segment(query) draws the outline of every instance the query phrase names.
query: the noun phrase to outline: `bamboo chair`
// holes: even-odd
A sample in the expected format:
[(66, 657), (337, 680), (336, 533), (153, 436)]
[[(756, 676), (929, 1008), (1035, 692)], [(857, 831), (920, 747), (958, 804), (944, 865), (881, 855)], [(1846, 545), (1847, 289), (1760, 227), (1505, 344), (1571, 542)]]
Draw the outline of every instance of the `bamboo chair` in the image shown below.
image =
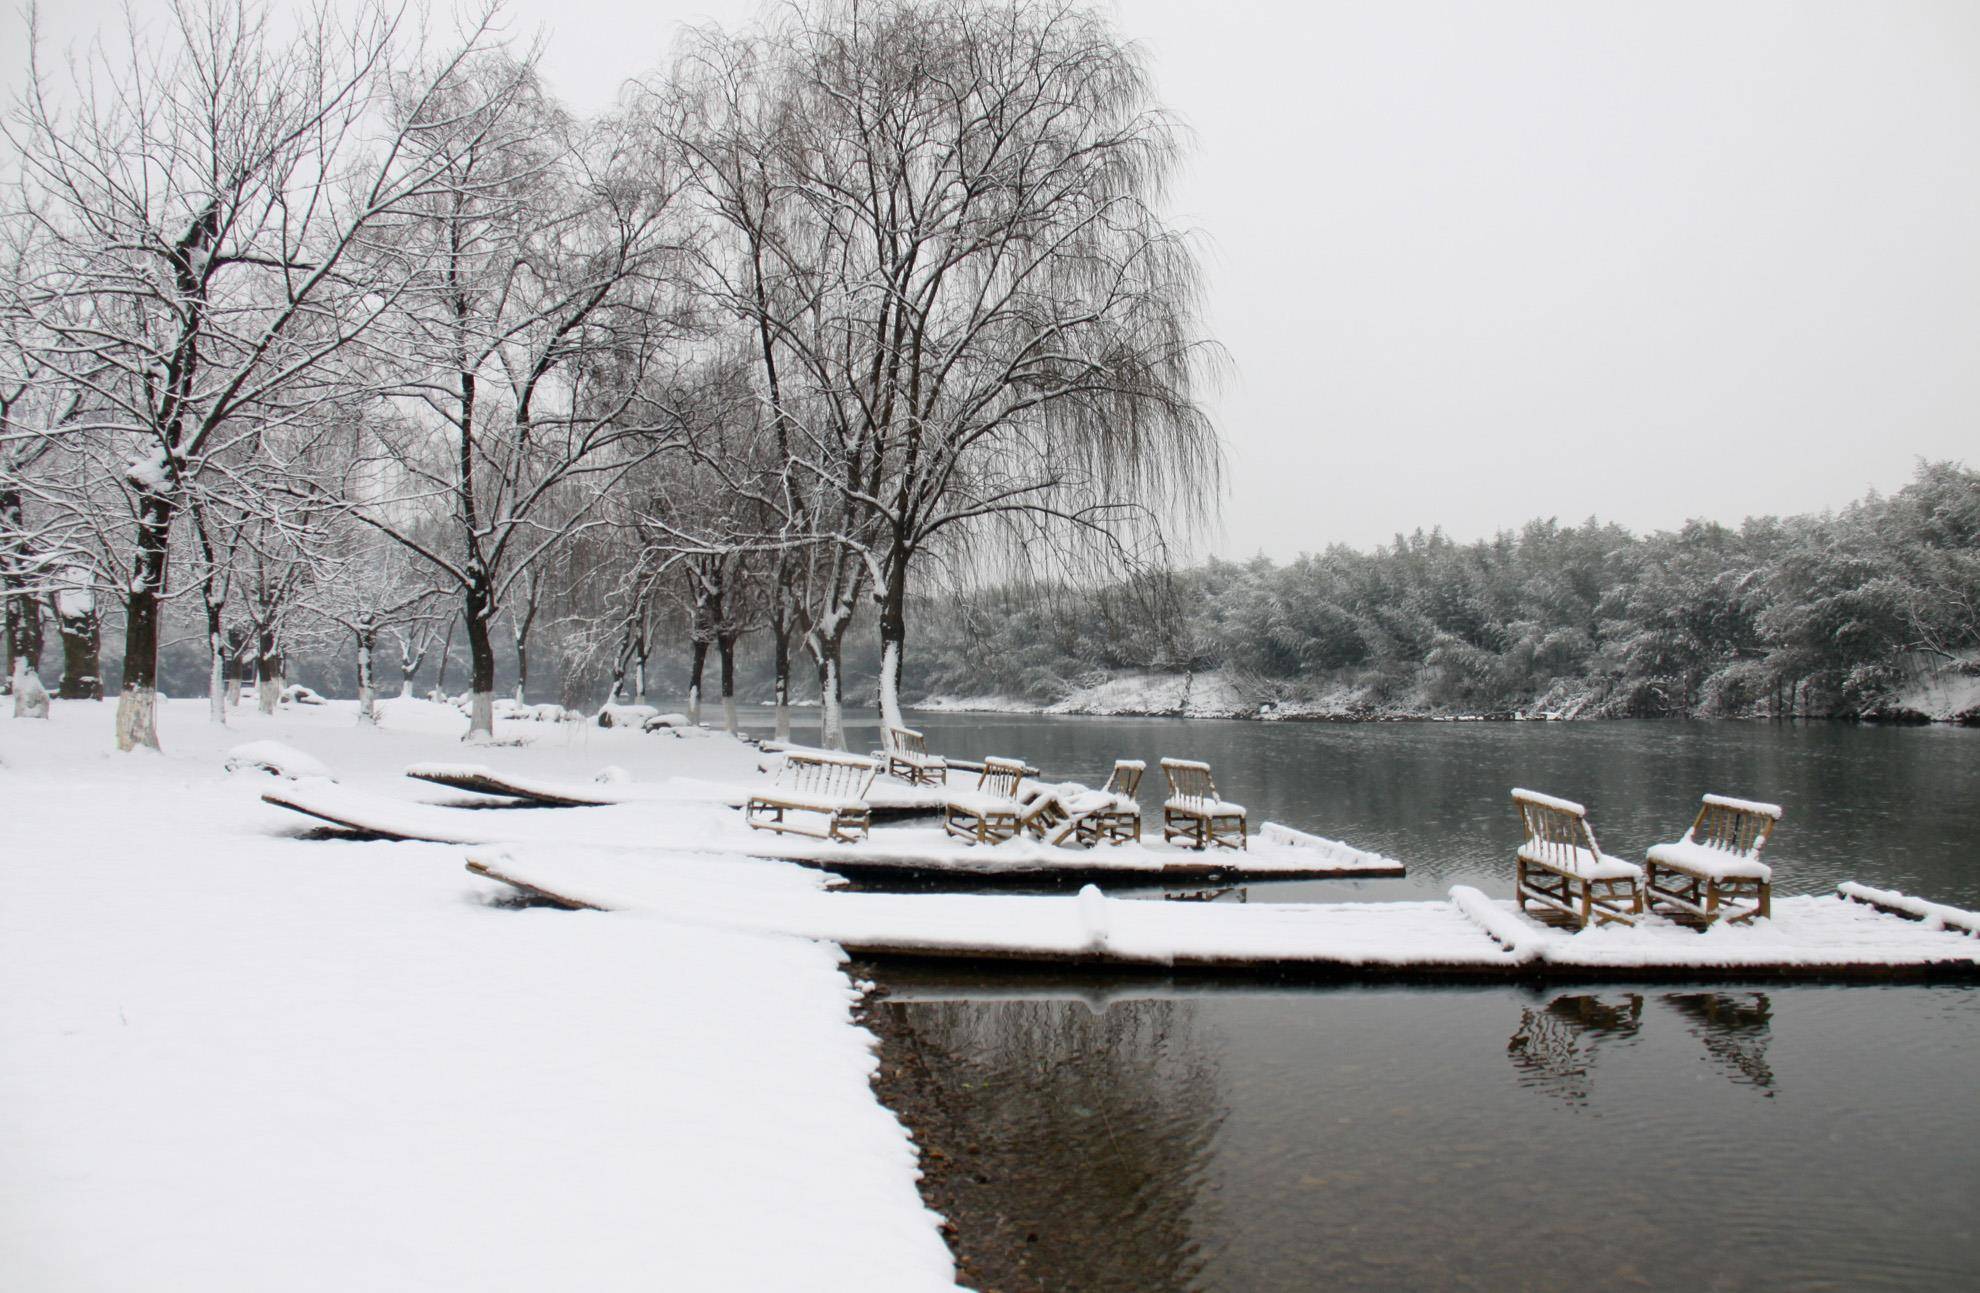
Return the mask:
[(1567, 917), (1579, 928), (1605, 923), (1634, 924), (1643, 911), (1642, 870), (1633, 863), (1601, 854), (1583, 805), (1516, 788), (1511, 792), (1527, 835), (1517, 854), (1515, 897), (1522, 913), (1530, 901)]
[(1026, 805), (1017, 798), (1027, 765), (1020, 761), (988, 756), (983, 762), (983, 768), (974, 790), (950, 791), (945, 803), (945, 830), (949, 834), (973, 843), (994, 844), (1016, 837)]
[(1245, 807), (1219, 799), (1209, 764), (1195, 761), (1164, 758), (1160, 762), (1170, 791), (1164, 806), (1164, 842), (1184, 841), (1191, 848), (1201, 850), (1214, 846), (1248, 850)]
[(1722, 919), (1735, 924), (1771, 916), (1771, 868), (1757, 859), (1784, 811), (1779, 806), (1706, 794), (1692, 825), (1680, 840), (1651, 846), (1646, 857), (1645, 897), (1648, 908), (1708, 926)]
[(866, 837), (870, 830), (870, 808), (864, 800), (879, 767), (874, 760), (851, 754), (791, 752), (786, 755), (771, 786), (751, 795), (745, 806), (746, 821), (752, 828), (804, 835), (850, 843)]
[(948, 764), (941, 756), (928, 754), (923, 733), (910, 729), (888, 726), (883, 728), (883, 749), (886, 773), (914, 785), (930, 785), (946, 783)]

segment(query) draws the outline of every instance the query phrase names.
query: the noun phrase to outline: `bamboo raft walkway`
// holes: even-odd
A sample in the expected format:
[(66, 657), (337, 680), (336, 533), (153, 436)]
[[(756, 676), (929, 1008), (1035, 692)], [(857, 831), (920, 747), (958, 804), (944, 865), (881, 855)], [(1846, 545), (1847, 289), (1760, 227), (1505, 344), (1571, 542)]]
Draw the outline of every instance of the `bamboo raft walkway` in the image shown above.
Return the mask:
[[(618, 802), (548, 812), (498, 811), (406, 801), (319, 782), (298, 782), (271, 788), (261, 795), (265, 802), (368, 837), (472, 846), (537, 844), (784, 861), (857, 879), (967, 880), (977, 884), (1049, 885), (1101, 880), (1156, 883), (1225, 880), (1381, 878), (1405, 875), (1400, 861), (1269, 823), (1247, 851), (1198, 852), (1158, 843), (1107, 845), (1088, 849), (1055, 847), (1025, 837), (992, 846), (964, 844), (936, 828), (885, 828), (854, 844), (748, 830), (727, 805), (724, 787), (710, 786), (710, 797), (629, 795)], [(419, 769), (419, 779), (466, 790), (471, 777), (453, 776), (443, 782)], [(502, 785), (523, 786), (517, 778), (501, 778)]]
[(831, 942), (858, 958), (961, 959), (994, 963), (1274, 978), (1480, 979), (1570, 981), (1884, 980), (1980, 977), (1980, 940), (1963, 931), (1980, 927), (1980, 915), (1944, 908), (1921, 917), (1907, 906), (1916, 901), (1881, 891), (1781, 898), (1771, 919), (1752, 926), (1696, 929), (1661, 921), (1569, 933), (1549, 928), (1468, 886), (1453, 887), (1448, 901), (1311, 904), (1215, 904), (1109, 899), (1090, 885), (1075, 897), (804, 892), (690, 896), (626, 857), (478, 851), (467, 862), (470, 871), (557, 906), (648, 914), (669, 920), (800, 936)]

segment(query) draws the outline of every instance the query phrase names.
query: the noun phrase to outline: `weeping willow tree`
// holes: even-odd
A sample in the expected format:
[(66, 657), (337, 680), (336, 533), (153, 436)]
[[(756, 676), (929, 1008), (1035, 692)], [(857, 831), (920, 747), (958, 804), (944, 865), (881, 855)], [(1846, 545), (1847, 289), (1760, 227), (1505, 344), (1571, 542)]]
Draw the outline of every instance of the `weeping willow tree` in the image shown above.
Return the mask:
[(722, 292), (759, 337), (764, 394), (787, 450), (813, 553), (837, 554), (841, 576), (820, 582), (835, 600), (813, 607), (807, 644), (818, 657), (827, 719), (836, 711), (837, 641), (847, 587), (869, 590), (878, 607), (882, 719), (898, 724), (910, 578), (940, 549), (983, 555), (988, 537), (1017, 550), (1122, 555), (1153, 531), (1206, 516), (1216, 497), (1221, 447), (1197, 399), (1213, 352), (1201, 333), (1197, 261), (1160, 206), (1179, 155), (1176, 126), (1154, 103), (1146, 65), (1099, 14), (1065, 0), (842, 0), (784, 10), (738, 38), (703, 33), (683, 90), (701, 99), (682, 114), (717, 213), (735, 229), (733, 263), (717, 267)]

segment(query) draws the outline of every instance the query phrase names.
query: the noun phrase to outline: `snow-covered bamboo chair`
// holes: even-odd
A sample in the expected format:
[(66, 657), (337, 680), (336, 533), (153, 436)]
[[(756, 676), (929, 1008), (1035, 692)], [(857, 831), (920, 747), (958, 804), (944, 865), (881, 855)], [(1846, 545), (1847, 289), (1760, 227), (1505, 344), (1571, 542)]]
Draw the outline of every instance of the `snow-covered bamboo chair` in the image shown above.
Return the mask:
[[(1141, 760), (1117, 760), (1105, 785), (1099, 790), (1073, 795), (1066, 802), (1070, 817), (1069, 834), (1080, 843), (1090, 846), (1103, 842), (1116, 843), (1139, 842), (1143, 817), (1136, 796), (1146, 765)], [(1063, 827), (1061, 833), (1053, 842), (1062, 842), (1068, 835)]]
[(793, 751), (786, 754), (772, 785), (751, 795), (745, 806), (746, 819), (752, 828), (804, 835), (854, 843), (870, 831), (870, 809), (865, 799), (879, 766), (874, 760), (851, 754)]
[(1678, 841), (1654, 845), (1647, 851), (1645, 897), (1649, 909), (1709, 923), (1723, 919), (1732, 924), (1770, 916), (1771, 904), (1771, 868), (1757, 859), (1783, 813), (1781, 806), (1706, 794), (1693, 824)]
[(914, 785), (946, 784), (948, 764), (942, 756), (928, 754), (924, 734), (915, 730), (885, 725), (882, 738), (886, 773)]
[(1136, 760), (1119, 760), (1104, 786), (1098, 790), (1076, 783), (1051, 784), (1031, 780), (1023, 783), (1016, 797), (1025, 806), (1020, 818), (1021, 828), (1038, 839), (1053, 845), (1075, 844), (1090, 847), (1104, 840), (1117, 843), (1139, 841), (1141, 817), (1135, 793), (1146, 764)]
[(1025, 775), (1026, 765), (1021, 761), (988, 756), (983, 762), (983, 769), (973, 790), (949, 790), (945, 802), (945, 830), (951, 835), (976, 843), (996, 843), (1013, 838), (1018, 833), (1027, 805), (1018, 799), (1019, 789)]
[(1198, 851), (1214, 846), (1248, 850), (1245, 807), (1220, 799), (1208, 763), (1165, 758), (1160, 761), (1170, 791), (1163, 805), (1165, 842), (1181, 841)]
[(1511, 791), (1527, 837), (1518, 850), (1515, 895), (1521, 911), (1530, 901), (1567, 916), (1579, 926), (1616, 922), (1633, 925), (1643, 911), (1641, 867), (1601, 853), (1582, 805), (1524, 789)]

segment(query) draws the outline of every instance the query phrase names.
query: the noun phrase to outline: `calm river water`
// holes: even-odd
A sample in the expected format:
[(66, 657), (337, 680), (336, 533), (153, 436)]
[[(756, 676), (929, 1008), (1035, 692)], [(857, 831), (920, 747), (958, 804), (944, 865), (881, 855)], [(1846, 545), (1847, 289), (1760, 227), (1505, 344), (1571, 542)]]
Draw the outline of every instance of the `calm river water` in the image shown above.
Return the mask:
[[(1178, 980), (877, 969), (892, 1057), (911, 1055), (925, 1090), (916, 1128), (969, 1197), (957, 1222), (986, 1217), (1007, 1257), (982, 1268), (985, 1287), (1095, 1290), (1975, 1288), (1980, 1273), (1980, 991), (1970, 986), (1252, 986), (1236, 989)], [(1787, 814), (1769, 850), (1778, 892), (1824, 892), (1845, 877), (1980, 908), (1980, 730), (1735, 723), (1429, 724), (1343, 725), (920, 715), (932, 750), (1025, 757), (1051, 775), (1098, 782), (1116, 757), (1179, 756), (1210, 760), (1223, 793), (1268, 818), (1389, 854), (1409, 865), (1408, 880), (1258, 884), (1213, 895), (1219, 901), (1348, 901), (1440, 896), (1458, 881), (1507, 896), (1518, 829), (1506, 792), (1519, 784), (1585, 802), (1606, 851), (1639, 859), (1646, 845), (1681, 833), (1704, 790), (1782, 802)]]

